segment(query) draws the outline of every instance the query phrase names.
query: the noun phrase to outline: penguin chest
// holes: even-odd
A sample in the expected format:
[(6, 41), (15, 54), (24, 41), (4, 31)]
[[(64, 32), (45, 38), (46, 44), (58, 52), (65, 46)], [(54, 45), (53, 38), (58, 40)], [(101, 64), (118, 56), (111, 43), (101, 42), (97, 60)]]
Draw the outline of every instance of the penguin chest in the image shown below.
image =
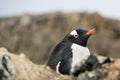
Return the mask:
[(72, 69), (71, 69), (73, 73), (75, 71), (73, 70), (77, 67), (79, 67), (83, 64), (81, 63), (84, 63), (86, 59), (87, 61), (87, 59), (90, 55), (90, 53), (87, 47), (83, 47), (79, 45), (75, 44), (72, 44), (71, 48), (72, 50), (72, 56), (73, 54), (72, 59), (72, 66), (71, 64)]

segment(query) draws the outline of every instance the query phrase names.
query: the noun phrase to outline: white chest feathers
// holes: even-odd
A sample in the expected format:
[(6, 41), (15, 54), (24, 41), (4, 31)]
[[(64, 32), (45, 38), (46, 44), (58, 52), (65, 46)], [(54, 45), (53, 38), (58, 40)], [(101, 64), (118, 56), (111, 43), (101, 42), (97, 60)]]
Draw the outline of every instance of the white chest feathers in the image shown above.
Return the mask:
[(84, 63), (84, 62), (90, 55), (89, 49), (87, 47), (83, 47), (74, 43), (73, 42), (72, 47), (71, 45), (73, 55), (72, 60), (72, 72), (73, 72), (75, 67), (78, 66), (82, 65), (79, 63)]

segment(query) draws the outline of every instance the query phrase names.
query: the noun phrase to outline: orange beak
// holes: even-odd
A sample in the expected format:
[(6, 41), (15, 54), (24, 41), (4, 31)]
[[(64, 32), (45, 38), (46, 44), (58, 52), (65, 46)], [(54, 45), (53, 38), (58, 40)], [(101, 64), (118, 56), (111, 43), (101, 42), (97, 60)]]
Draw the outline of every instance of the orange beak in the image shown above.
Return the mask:
[(88, 30), (88, 32), (86, 32), (87, 35), (91, 35), (95, 33), (95, 29), (90, 29), (92, 30)]

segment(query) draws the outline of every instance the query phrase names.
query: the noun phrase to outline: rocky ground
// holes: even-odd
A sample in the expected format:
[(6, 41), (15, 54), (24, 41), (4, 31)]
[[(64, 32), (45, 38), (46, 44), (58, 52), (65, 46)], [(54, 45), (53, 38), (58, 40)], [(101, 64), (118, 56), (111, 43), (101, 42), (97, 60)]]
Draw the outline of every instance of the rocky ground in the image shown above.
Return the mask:
[[(16, 66), (9, 69), (11, 69), (10, 71), (16, 72), (16, 73), (12, 75), (8, 73), (7, 72), (5, 68), (1, 68), (5, 71), (2, 73), (8, 77), (9, 77), (11, 78), (7, 79), (4, 80), (10, 80), (9, 79), (11, 80), (67, 80), (67, 79), (59, 74), (57, 74), (48, 67), (44, 65), (39, 65), (32, 63), (24, 54), (18, 55), (20, 56), (16, 55), (15, 55), (7, 51), (8, 50), (4, 48), (0, 48), (0, 61), (2, 61), (2, 57), (5, 55), (9, 55), (11, 57), (11, 61), (14, 63), (9, 65), (13, 65)], [(1, 72), (0, 75), (2, 74)], [(3, 80), (5, 79), (2, 79)], [(1, 80), (1, 78), (0, 79)]]
[(118, 20), (107, 18), (103, 17), (97, 13), (83, 13), (85, 12), (79, 13), (64, 13), (59, 12), (55, 13), (51, 13), (39, 15), (32, 15), (28, 14), (20, 16), (5, 18), (0, 18), (0, 45), (1, 47), (5, 47), (10, 51), (17, 54), (20, 54), (21, 52), (26, 54), (29, 59), (36, 63), (46, 63), (50, 54), (52, 50), (58, 42), (60, 42), (64, 37), (64, 36), (72, 30), (77, 28), (90, 29), (94, 27), (95, 29), (96, 27), (96, 32), (89, 40), (88, 45), (91, 52), (101, 54), (99, 55), (109, 56), (113, 57), (118, 58), (120, 57), (120, 21)]
[[(54, 48), (56, 44), (60, 42), (64, 37), (64, 36), (72, 30), (77, 28), (90, 29), (94, 27), (96, 30), (95, 34), (89, 39), (88, 46), (91, 52), (99, 54), (99, 55), (110, 56), (115, 58), (113, 63), (102, 65), (102, 67), (98, 69), (96, 69), (90, 72), (86, 72), (79, 75), (78, 80), (120, 80), (120, 58), (119, 60), (120, 54), (120, 21), (118, 20), (107, 18), (101, 16), (97, 13), (64, 13), (58, 12), (56, 13), (52, 13), (40, 15), (32, 15), (28, 14), (21, 16), (12, 17), (6, 18), (0, 18), (0, 47), (6, 47), (4, 48), (0, 48), (0, 80), (4, 77), (4, 80), (12, 80), (10, 79), (17, 80), (70, 80), (72, 76), (64, 76), (60, 74), (58, 74), (45, 65), (53, 48)], [(7, 59), (9, 64), (6, 65), (9, 66), (10, 71), (7, 71), (3, 65), (2, 66), (2, 62), (6, 62)], [(7, 57), (6, 59), (5, 54), (9, 56), (11, 58)], [(6, 60), (4, 61), (3, 56)]]
[[(9, 69), (10, 72), (8, 72), (2, 64), (0, 66), (0, 80), (71, 80), (71, 76), (67, 76), (59, 74), (50, 69), (48, 66), (44, 65), (39, 65), (32, 62), (22, 53), (21, 55), (16, 55), (12, 53), (8, 52), (6, 48), (0, 48), (0, 62), (4, 61), (3, 60), (3, 56), (6, 55), (10, 57), (10, 59), (6, 58), (7, 62), (8, 61), (7, 65), (10, 65), (7, 67), (11, 67)], [(78, 78), (76, 79), (79, 80), (120, 80), (120, 59), (113, 59), (114, 62), (107, 64), (105, 64), (101, 67), (97, 69), (90, 72), (87, 72), (80, 74)], [(1, 71), (2, 69), (3, 71), (2, 73)]]

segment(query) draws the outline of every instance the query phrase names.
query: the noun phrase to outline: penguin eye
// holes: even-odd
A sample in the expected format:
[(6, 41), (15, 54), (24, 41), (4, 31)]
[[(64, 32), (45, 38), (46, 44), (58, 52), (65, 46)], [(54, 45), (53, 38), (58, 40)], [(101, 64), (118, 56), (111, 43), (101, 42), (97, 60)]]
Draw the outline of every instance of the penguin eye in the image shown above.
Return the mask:
[(74, 35), (75, 38), (78, 38), (78, 35)]

